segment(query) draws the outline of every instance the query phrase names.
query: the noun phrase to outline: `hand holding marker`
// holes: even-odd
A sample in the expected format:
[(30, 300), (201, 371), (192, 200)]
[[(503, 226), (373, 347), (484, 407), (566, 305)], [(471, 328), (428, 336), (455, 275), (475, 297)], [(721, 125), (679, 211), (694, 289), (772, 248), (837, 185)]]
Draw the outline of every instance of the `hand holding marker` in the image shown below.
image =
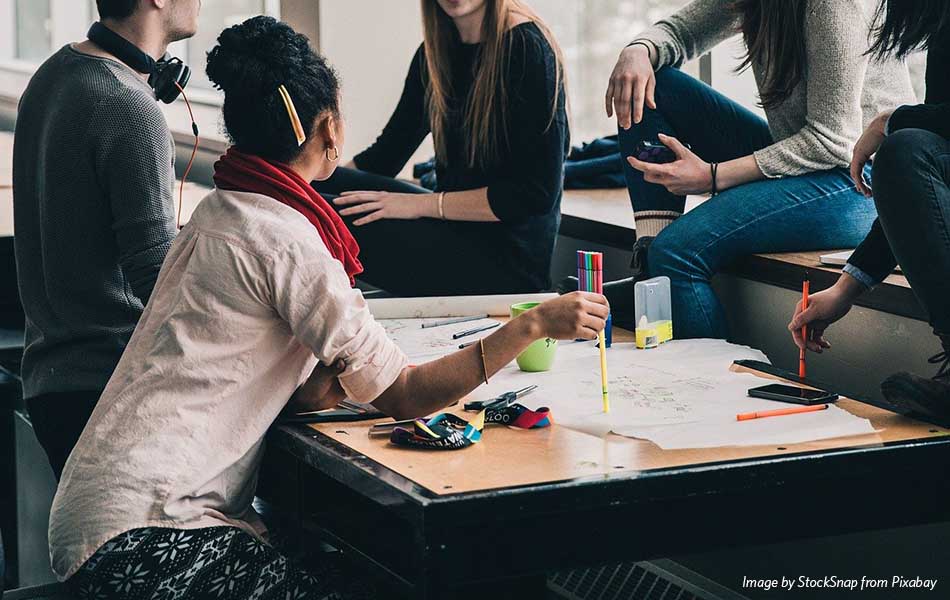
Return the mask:
[[(580, 290), (603, 294), (603, 254), (599, 252), (593, 252), (577, 251), (578, 282)], [(605, 331), (601, 330), (598, 335), (600, 356), (603, 410), (605, 414), (610, 412), (607, 372)]]

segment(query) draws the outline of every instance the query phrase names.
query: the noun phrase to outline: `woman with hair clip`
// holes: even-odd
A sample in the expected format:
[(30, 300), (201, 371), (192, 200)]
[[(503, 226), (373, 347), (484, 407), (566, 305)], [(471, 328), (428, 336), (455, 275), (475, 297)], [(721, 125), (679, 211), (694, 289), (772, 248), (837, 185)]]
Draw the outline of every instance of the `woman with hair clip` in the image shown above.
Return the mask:
[[(819, 353), (831, 346), (823, 335), (828, 326), (845, 316), (861, 294), (882, 281), (899, 263), (944, 350), (929, 359), (939, 369), (932, 379), (905, 372), (889, 376), (880, 386), (884, 397), (900, 410), (945, 423), (950, 417), (950, 76), (950, 4), (944, 0), (881, 0), (873, 45), (868, 53), (877, 58), (895, 54), (900, 59), (919, 49), (927, 49), (926, 103), (886, 109), (872, 120), (855, 146), (850, 169), (857, 191), (873, 198), (879, 217), (860, 246), (854, 252), (835, 286), (811, 296), (808, 309), (803, 310), (800, 302), (789, 326), (797, 345)], [(874, 155), (870, 185), (859, 176)], [(802, 327), (807, 325), (808, 340), (802, 337)]]
[[(549, 289), (551, 260), (559, 223), (564, 160), (569, 148), (561, 54), (554, 37), (537, 15), (522, 0), (422, 0), (424, 42), (412, 59), (401, 99), (378, 140), (327, 181), (314, 184), (319, 192), (336, 196), (334, 203), (363, 249), (364, 281), (398, 295), (454, 295), (478, 293), (533, 292)], [(434, 192), (394, 179), (430, 131), (435, 143), (437, 184)], [(413, 276), (417, 265), (425, 265), (426, 277)]]
[(262, 525), (251, 507), (266, 432), (280, 412), (332, 408), (345, 396), (400, 418), (421, 417), (452, 404), (485, 382), (536, 338), (593, 339), (604, 326), (609, 308), (601, 295), (578, 294), (549, 301), (504, 325), (478, 343), (449, 356), (413, 368), (371, 315), (352, 278), (360, 272), (359, 248), (338, 215), (308, 183), (332, 175), (345, 138), (336, 74), (299, 33), (269, 17), (256, 17), (224, 31), (208, 56), (208, 78), (224, 91), (224, 123), (233, 145), (215, 166), (216, 189), (202, 201), (171, 247), (148, 305), (115, 372), (68, 461), (52, 507), (49, 536), (53, 569), (83, 599), (209, 598), (264, 599), (347, 597), (346, 583), (319, 563), (309, 572), (295, 566), (262, 539)]
[[(873, 61), (865, 54), (875, 0), (696, 0), (636, 37), (620, 54), (606, 93), (607, 115), (616, 112), (638, 239), (634, 248), (634, 278), (666, 275), (672, 280), (674, 334), (680, 338), (726, 338), (730, 334), (725, 313), (711, 286), (712, 276), (740, 257), (755, 253), (854, 247), (860, 242), (876, 216), (873, 204), (856, 191), (848, 173), (851, 149), (866, 124), (884, 108), (915, 100), (907, 71), (897, 60)], [(747, 50), (741, 68), (752, 67), (766, 120), (678, 69), (684, 62), (698, 57), (739, 32)], [(631, 324), (622, 317), (632, 312), (632, 280), (611, 287), (615, 322)], [(662, 165), (640, 160), (639, 147), (644, 141), (669, 147), (673, 161)], [(686, 195), (711, 194), (710, 198), (683, 216)]]

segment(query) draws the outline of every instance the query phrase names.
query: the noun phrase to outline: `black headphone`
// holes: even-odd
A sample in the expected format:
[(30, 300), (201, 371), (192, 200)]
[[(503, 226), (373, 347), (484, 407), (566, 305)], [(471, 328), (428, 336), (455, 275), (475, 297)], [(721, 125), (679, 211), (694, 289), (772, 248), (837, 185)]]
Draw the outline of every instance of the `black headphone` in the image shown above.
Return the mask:
[(149, 75), (148, 84), (154, 90), (156, 99), (166, 103), (172, 103), (179, 95), (188, 82), (191, 74), (190, 68), (179, 59), (168, 55), (157, 61), (127, 40), (99, 22), (94, 22), (87, 35), (88, 39), (115, 56), (135, 71)]

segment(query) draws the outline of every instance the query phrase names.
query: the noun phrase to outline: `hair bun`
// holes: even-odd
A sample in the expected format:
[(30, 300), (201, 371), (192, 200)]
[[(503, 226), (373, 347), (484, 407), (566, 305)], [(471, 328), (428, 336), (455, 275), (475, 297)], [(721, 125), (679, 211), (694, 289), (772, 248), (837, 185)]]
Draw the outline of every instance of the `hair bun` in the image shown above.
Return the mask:
[(288, 25), (268, 16), (258, 16), (223, 31), (218, 38), (217, 44), (207, 55), (207, 75), (211, 82), (225, 92), (243, 90), (260, 93), (277, 86), (290, 75), (289, 71), (311, 53), (309, 42), (305, 36), (297, 33)]

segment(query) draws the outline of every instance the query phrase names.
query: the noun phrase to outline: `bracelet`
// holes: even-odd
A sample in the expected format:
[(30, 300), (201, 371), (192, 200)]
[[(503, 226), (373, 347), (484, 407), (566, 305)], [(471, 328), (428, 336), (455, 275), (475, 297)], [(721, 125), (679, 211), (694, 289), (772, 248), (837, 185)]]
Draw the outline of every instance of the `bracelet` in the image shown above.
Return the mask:
[(479, 340), (479, 344), (483, 369), (484, 380), (486, 385), (489, 383), (489, 379), (484, 347), (483, 338)]
[(441, 220), (446, 220), (444, 209), (444, 198), (447, 192), (443, 191), (439, 193), (438, 202), (438, 215)]
[(718, 194), (717, 178), (718, 164), (720, 163), (712, 162), (711, 164), (710, 162), (711, 176), (712, 181), (711, 186), (711, 195), (714, 196)]

